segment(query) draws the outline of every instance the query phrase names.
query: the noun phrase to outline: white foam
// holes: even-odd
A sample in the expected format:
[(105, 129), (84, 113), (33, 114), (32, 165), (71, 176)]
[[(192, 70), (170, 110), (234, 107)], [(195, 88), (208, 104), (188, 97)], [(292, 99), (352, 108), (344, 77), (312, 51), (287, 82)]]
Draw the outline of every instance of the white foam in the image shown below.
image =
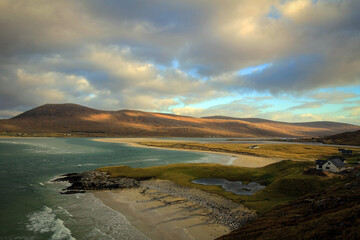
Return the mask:
[(85, 194), (76, 194), (74, 197), (75, 198), (79, 195), (79, 199), (73, 199), (76, 200), (66, 207), (75, 216), (73, 217), (78, 226), (88, 226), (85, 232), (81, 232), (85, 239), (99, 239), (110, 240), (117, 239), (140, 240), (147, 240), (148, 238), (133, 226), (131, 224), (124, 215), (107, 206), (100, 200), (96, 198), (90, 193)]
[(85, 163), (81, 165), (84, 166), (94, 166), (101, 165), (103, 164), (95, 163)]
[(141, 161), (151, 161), (149, 162), (153, 161), (157, 161), (161, 160), (157, 158), (154, 158), (150, 159), (145, 159)]
[(29, 231), (34, 231), (32, 232), (43, 234), (41, 233), (46, 233), (51, 232), (53, 233), (50, 239), (53, 240), (60, 240), (67, 239), (74, 240), (76, 239), (71, 236), (71, 230), (66, 227), (65, 227), (64, 223), (61, 219), (57, 218), (55, 214), (52, 209), (46, 206), (44, 206), (41, 210), (32, 214), (27, 218), (29, 218), (29, 222), (26, 226)]
[(35, 153), (58, 154), (80, 154), (92, 152), (104, 152), (105, 150), (103, 149), (94, 147), (90, 148), (86, 146), (78, 146), (75, 148), (70, 144), (68, 144), (64, 142), (66, 140), (56, 140), (56, 142), (52, 141), (50, 142), (46, 141), (43, 139), (18, 139), (14, 140), (0, 140), (0, 143), (11, 144), (22, 145), (26, 145), (31, 147), (25, 150)]
[(69, 213), (66, 209), (60, 206), (56, 207), (61, 210), (60, 211), (64, 213), (70, 217), (73, 217), (73, 215)]
[(225, 164), (228, 165), (233, 165), (234, 161), (238, 158), (233, 156), (232, 156), (230, 160)]
[(95, 237), (99, 239), (105, 238), (104, 239), (116, 240), (116, 239), (103, 232), (99, 229), (95, 227), (95, 228), (90, 231), (88, 235), (91, 237)]

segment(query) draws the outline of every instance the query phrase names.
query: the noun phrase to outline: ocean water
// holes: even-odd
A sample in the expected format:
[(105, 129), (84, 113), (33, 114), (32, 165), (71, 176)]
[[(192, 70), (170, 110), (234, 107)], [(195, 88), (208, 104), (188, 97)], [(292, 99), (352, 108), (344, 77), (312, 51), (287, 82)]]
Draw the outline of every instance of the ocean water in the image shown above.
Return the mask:
[(121, 165), (127, 165), (131, 167), (144, 167), (176, 163), (205, 162), (217, 162), (226, 164), (232, 161), (231, 156), (213, 154), (179, 151), (133, 147), (121, 144), (96, 142), (86, 138), (0, 138), (0, 239), (51, 239), (55, 240), (68, 239), (147, 239), (144, 235), (132, 226), (123, 215), (107, 207), (90, 193), (83, 194), (65, 195), (59, 194), (60, 189), (66, 187), (66, 183), (54, 183), (50, 181), (64, 173), (88, 171), (102, 166)]

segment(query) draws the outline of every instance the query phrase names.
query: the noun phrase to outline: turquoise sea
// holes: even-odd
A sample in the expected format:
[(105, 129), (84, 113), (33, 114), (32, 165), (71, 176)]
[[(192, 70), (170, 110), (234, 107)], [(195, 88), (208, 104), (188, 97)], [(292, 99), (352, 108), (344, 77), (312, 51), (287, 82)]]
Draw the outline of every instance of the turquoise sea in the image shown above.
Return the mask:
[(121, 239), (148, 239), (132, 226), (123, 215), (107, 207), (90, 193), (83, 194), (65, 195), (59, 194), (60, 189), (66, 187), (66, 183), (52, 183), (51, 180), (64, 173), (79, 172), (95, 169), (102, 166), (119, 165), (127, 165), (133, 167), (144, 167), (176, 163), (205, 162), (218, 162), (226, 164), (231, 161), (231, 156), (202, 153), (134, 147), (121, 144), (96, 142), (86, 138), (0, 138), (0, 239)]

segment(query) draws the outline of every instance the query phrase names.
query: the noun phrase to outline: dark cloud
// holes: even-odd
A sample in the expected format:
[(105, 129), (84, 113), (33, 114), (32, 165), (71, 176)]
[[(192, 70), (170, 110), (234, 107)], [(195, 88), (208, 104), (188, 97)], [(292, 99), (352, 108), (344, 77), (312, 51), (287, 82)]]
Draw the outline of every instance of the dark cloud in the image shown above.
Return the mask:
[(299, 56), (295, 58), (282, 60), (282, 61), (272, 63), (270, 66), (263, 70), (242, 77), (243, 86), (264, 91), (267, 90), (273, 93), (292, 91), (302, 91), (317, 87), (318, 82), (314, 81), (317, 77), (324, 63), (323, 57), (314, 55), (308, 56)]
[[(0, 91), (0, 110), (30, 107), (47, 102), (75, 102), (99, 108), (137, 108), (145, 110), (163, 110), (179, 103), (190, 104), (245, 91), (297, 94), (302, 94), (326, 87), (355, 86), (360, 84), (360, 27), (360, 2), (356, 0), (331, 1), (321, 0), (314, 2), (310, 0), (281, 1), (277, 0), (239, 1), (176, 0), (172, 1), (157, 0), (153, 1), (138, 0), (130, 1), (121, 0), (87, 1), (2, 0), (0, 4), (0, 83), (2, 87)], [(238, 75), (238, 70), (264, 64), (271, 64), (266, 69), (242, 76)], [(237, 111), (235, 105), (241, 103), (235, 103), (211, 110), (219, 112), (221, 108)], [(176, 68), (172, 64), (175, 59), (180, 63)]]

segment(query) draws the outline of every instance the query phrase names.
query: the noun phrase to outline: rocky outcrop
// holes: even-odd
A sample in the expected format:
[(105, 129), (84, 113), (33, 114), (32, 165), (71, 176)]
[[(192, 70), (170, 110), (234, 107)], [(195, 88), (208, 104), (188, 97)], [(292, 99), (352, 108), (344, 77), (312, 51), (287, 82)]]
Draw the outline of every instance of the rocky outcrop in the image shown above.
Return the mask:
[(56, 182), (68, 182), (72, 185), (63, 190), (66, 192), (61, 192), (64, 194), (83, 193), (87, 190), (99, 190), (108, 189), (131, 188), (135, 188), (139, 187), (139, 181), (129, 178), (114, 178), (109, 176), (106, 172), (102, 172), (94, 170), (95, 171), (91, 171), (80, 173), (72, 173), (63, 175), (59, 178), (54, 180)]

